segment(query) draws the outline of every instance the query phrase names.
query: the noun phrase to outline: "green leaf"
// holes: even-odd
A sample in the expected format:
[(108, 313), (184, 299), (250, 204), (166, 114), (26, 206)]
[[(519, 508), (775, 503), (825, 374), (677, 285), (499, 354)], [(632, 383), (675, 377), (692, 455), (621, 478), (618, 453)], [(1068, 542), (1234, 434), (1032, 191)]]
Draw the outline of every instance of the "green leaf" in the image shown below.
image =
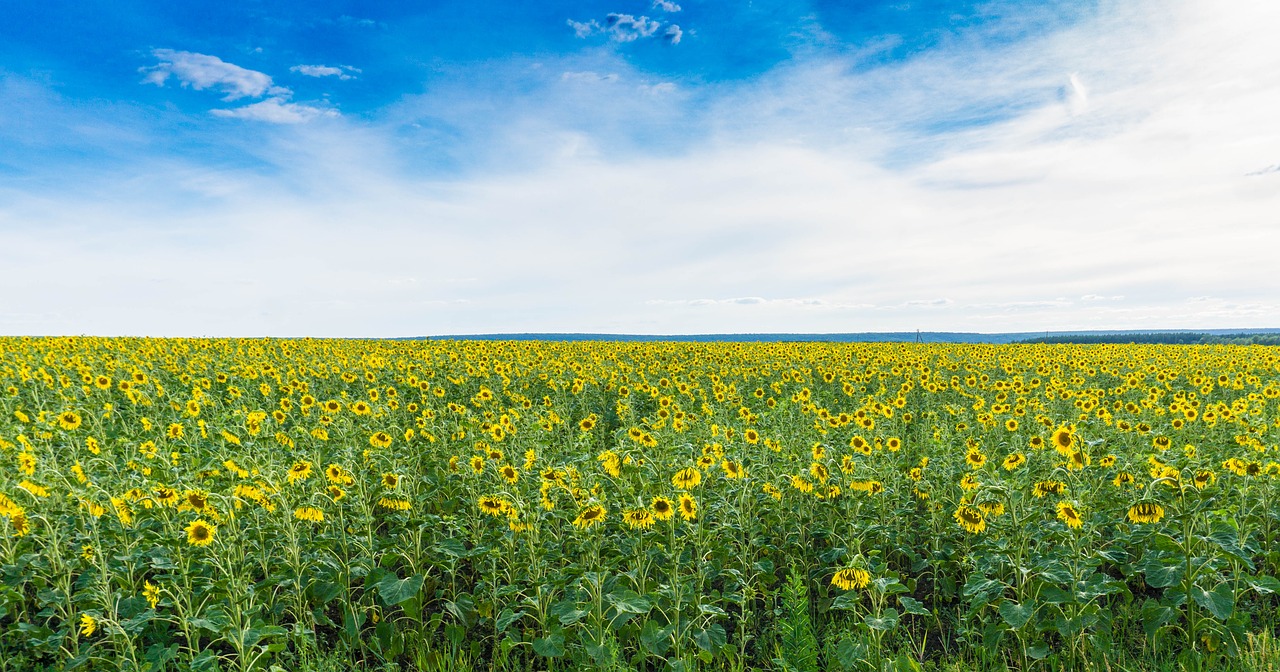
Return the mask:
[(1044, 642), (1040, 642), (1026, 647), (1026, 652), (1028, 656), (1036, 660), (1042, 660), (1048, 656), (1050, 652), (1050, 648), (1048, 644)]
[(1248, 579), (1248, 582), (1251, 588), (1260, 594), (1268, 594), (1280, 592), (1280, 582), (1275, 577), (1264, 575)]
[(497, 632), (503, 632), (513, 623), (517, 621), (526, 614), (522, 611), (513, 612), (511, 609), (507, 608), (500, 613), (495, 622), (495, 627)]
[(1144, 631), (1148, 637), (1154, 637), (1160, 628), (1173, 621), (1178, 615), (1178, 611), (1170, 606), (1162, 605), (1154, 600), (1148, 599), (1144, 604), (1141, 610)]
[(999, 606), (999, 611), (1004, 621), (1012, 628), (1016, 630), (1022, 628), (1030, 619), (1034, 613), (1035, 609), (1031, 606), (1020, 604), (1010, 600), (1006, 600)]
[(871, 583), (879, 592), (885, 595), (894, 595), (909, 592), (906, 586), (905, 586), (895, 578), (891, 577), (880, 577)]
[(423, 584), (424, 576), (417, 575), (401, 580), (392, 574), (385, 577), (376, 584), (376, 589), (385, 603), (390, 606), (398, 605), (416, 596)]
[(1207, 591), (1197, 586), (1191, 587), (1190, 594), (1195, 602), (1210, 612), (1221, 621), (1228, 618), (1234, 610), (1235, 604), (1235, 594), (1227, 583), (1221, 583), (1212, 591)]
[(580, 609), (576, 609), (560, 615), (559, 620), (560, 624), (566, 626), (573, 625), (588, 615), (588, 611)]
[(671, 636), (676, 626), (672, 625), (661, 627), (654, 621), (650, 620), (645, 622), (640, 634), (641, 642), (645, 649), (655, 655), (660, 656), (664, 655), (671, 645)]
[(695, 644), (704, 651), (708, 653), (715, 654), (725, 644), (727, 637), (725, 630), (720, 624), (713, 624), (706, 629), (694, 631), (693, 637)]
[(831, 603), (830, 610), (853, 610), (856, 606), (860, 597), (858, 593), (854, 592), (847, 592), (837, 596)]
[(1185, 569), (1184, 565), (1173, 558), (1168, 564), (1157, 562), (1144, 563), (1143, 569), (1147, 584), (1154, 588), (1163, 588), (1173, 585), (1181, 580)]
[(545, 637), (541, 637), (534, 640), (532, 645), (535, 652), (539, 655), (550, 658), (556, 658), (564, 655), (565, 649), (565, 643), (564, 636), (559, 633), (552, 633)]
[(889, 607), (884, 610), (880, 617), (867, 616), (864, 621), (871, 630), (883, 631), (887, 631), (891, 630), (897, 626), (899, 621), (899, 616), (896, 609)]
[(898, 599), (899, 604), (902, 608), (905, 614), (909, 614), (925, 616), (932, 616), (932, 613), (920, 602), (909, 596), (900, 596)]
[(1047, 604), (1065, 604), (1073, 602), (1072, 594), (1065, 590), (1056, 586), (1046, 586), (1041, 593), (1041, 597)]
[(647, 613), (651, 608), (651, 604), (646, 598), (631, 590), (626, 590), (620, 593), (609, 593), (606, 598), (618, 612), (622, 613), (641, 614)]

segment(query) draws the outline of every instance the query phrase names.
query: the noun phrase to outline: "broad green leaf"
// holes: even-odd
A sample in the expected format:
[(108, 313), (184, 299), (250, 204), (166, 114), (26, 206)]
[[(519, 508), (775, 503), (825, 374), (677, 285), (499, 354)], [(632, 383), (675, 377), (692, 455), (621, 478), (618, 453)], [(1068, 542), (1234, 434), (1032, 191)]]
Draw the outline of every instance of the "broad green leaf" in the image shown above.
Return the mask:
[(933, 615), (923, 604), (911, 597), (907, 596), (900, 596), (898, 599), (899, 604), (902, 608), (904, 613), (909, 614), (927, 616)]
[(424, 577), (420, 575), (415, 575), (402, 580), (392, 574), (379, 581), (376, 585), (377, 591), (385, 603), (390, 606), (398, 605), (416, 596), (423, 584)]
[(1022, 628), (1030, 619), (1034, 613), (1034, 607), (1027, 605), (1023, 605), (1010, 600), (1006, 600), (999, 606), (999, 611), (1004, 621), (1012, 628), (1016, 630)]
[(495, 622), (495, 627), (498, 632), (502, 632), (525, 615), (525, 611), (517, 611), (513, 612), (511, 609), (507, 608), (500, 613)]
[(606, 598), (618, 612), (622, 612), (636, 614), (643, 614), (648, 612), (651, 607), (651, 603), (646, 598), (631, 590), (626, 590), (620, 593), (609, 593)]
[(544, 657), (553, 658), (563, 656), (565, 651), (565, 643), (564, 636), (559, 633), (552, 633), (546, 637), (541, 637), (534, 640), (532, 645), (535, 652), (539, 655)]
[(1230, 585), (1224, 583), (1219, 585), (1212, 591), (1207, 591), (1197, 586), (1191, 587), (1190, 596), (1201, 606), (1212, 613), (1218, 620), (1226, 620), (1234, 610), (1235, 604), (1235, 597)]
[(881, 616), (875, 617), (869, 615), (863, 620), (871, 630), (883, 631), (891, 630), (897, 626), (899, 621), (899, 615), (895, 608), (890, 607), (885, 609)]

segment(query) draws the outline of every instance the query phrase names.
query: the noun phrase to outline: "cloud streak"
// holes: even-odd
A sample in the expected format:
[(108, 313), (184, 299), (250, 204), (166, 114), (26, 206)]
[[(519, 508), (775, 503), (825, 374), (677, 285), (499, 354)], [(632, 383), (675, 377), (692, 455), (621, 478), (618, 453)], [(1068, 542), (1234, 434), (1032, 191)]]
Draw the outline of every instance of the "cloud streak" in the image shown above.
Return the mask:
[(263, 73), (248, 69), (226, 62), (215, 56), (190, 52), (167, 49), (156, 49), (151, 52), (160, 62), (156, 65), (140, 69), (145, 75), (143, 82), (163, 87), (171, 77), (179, 81), (180, 85), (197, 90), (214, 89), (225, 93), (223, 100), (228, 102), (247, 97), (258, 97), (266, 94), (281, 95), (288, 90), (273, 86), (273, 78)]

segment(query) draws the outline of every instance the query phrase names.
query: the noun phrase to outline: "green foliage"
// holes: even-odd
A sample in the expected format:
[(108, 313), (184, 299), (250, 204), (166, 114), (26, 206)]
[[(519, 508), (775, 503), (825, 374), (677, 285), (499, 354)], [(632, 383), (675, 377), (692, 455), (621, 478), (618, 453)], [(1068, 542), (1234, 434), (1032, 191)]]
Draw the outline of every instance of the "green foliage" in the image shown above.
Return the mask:
[(802, 570), (792, 567), (782, 588), (777, 613), (778, 644), (777, 657), (774, 662), (789, 672), (819, 672), (819, 647), (810, 612), (811, 607), (807, 576)]

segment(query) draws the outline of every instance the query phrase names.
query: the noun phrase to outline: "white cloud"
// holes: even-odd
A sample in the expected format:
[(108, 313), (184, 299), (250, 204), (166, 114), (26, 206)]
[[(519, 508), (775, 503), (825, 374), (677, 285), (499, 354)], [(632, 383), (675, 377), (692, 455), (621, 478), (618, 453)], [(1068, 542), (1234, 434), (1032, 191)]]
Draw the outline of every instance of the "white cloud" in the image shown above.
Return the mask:
[[(607, 34), (612, 41), (625, 43), (652, 37), (656, 34), (662, 23), (646, 16), (637, 17), (630, 14), (608, 13), (603, 23), (593, 20), (582, 22), (567, 19), (567, 25), (573, 29), (576, 37), (583, 38), (602, 33)], [(673, 26), (674, 32), (669, 29), (664, 38), (678, 44), (681, 32), (678, 26)]]
[(139, 70), (146, 73), (143, 82), (164, 86), (170, 77), (176, 78), (182, 85), (196, 90), (215, 89), (225, 93), (223, 101), (231, 101), (246, 97), (258, 97), (265, 94), (278, 95), (287, 94), (287, 89), (273, 86), (273, 79), (264, 73), (248, 69), (226, 62), (215, 56), (167, 49), (156, 49), (151, 53), (161, 61), (156, 65)]
[(353, 73), (361, 73), (360, 69), (344, 65), (335, 67), (322, 65), (297, 65), (290, 68), (290, 72), (296, 72), (303, 75), (311, 77), (319, 77), (334, 76), (341, 80), (349, 80), (354, 78)]
[(669, 0), (653, 0), (652, 8), (666, 12), (673, 13), (682, 11), (681, 6)]
[[(198, 164), (140, 163), (126, 179), (100, 181), (48, 198), (0, 182), (0, 249), (12, 251), (0, 281), (0, 333), (373, 336), (526, 331), (594, 331), (667, 333), (904, 331), (1032, 331), (1101, 328), (1238, 328), (1280, 326), (1280, 277), (1273, 272), (1280, 198), (1272, 173), (1244, 176), (1277, 161), (1280, 57), (1260, 25), (1280, 25), (1280, 5), (1200, 2), (1103, 4), (1097, 17), (1058, 34), (996, 47), (950, 46), (894, 66), (859, 67), (855, 58), (795, 60), (758, 79), (719, 87), (713, 95), (640, 96), (629, 86), (569, 86), (561, 73), (618, 72), (622, 83), (643, 80), (620, 59), (547, 69), (547, 99), (513, 98), (509, 115), (485, 127), (504, 162), (468, 164), (460, 176), (429, 178), (405, 172), (400, 117), (382, 127), (336, 116), (332, 123), (273, 129), (252, 156), (270, 169), (238, 171)], [(671, 132), (696, 124), (697, 137), (664, 151), (604, 151), (611, 133), (641, 122)], [(435, 113), (467, 92), (461, 87), (414, 103)], [(598, 127), (578, 123), (565, 92), (594, 115), (618, 120)], [(1068, 89), (1088, 105), (1075, 116), (1061, 95)], [(263, 111), (282, 112), (290, 103), (271, 97)], [(948, 127), (962, 113), (991, 117)]]
[(663, 34), (664, 39), (671, 44), (676, 45), (680, 44), (683, 36), (683, 32), (679, 26), (674, 24), (669, 26)]
[(296, 103), (291, 103), (282, 98), (267, 98), (262, 101), (237, 108), (212, 110), (211, 114), (224, 118), (234, 118), (261, 121), (279, 124), (295, 124), (308, 122), (318, 118), (340, 116), (336, 110), (315, 107)]

